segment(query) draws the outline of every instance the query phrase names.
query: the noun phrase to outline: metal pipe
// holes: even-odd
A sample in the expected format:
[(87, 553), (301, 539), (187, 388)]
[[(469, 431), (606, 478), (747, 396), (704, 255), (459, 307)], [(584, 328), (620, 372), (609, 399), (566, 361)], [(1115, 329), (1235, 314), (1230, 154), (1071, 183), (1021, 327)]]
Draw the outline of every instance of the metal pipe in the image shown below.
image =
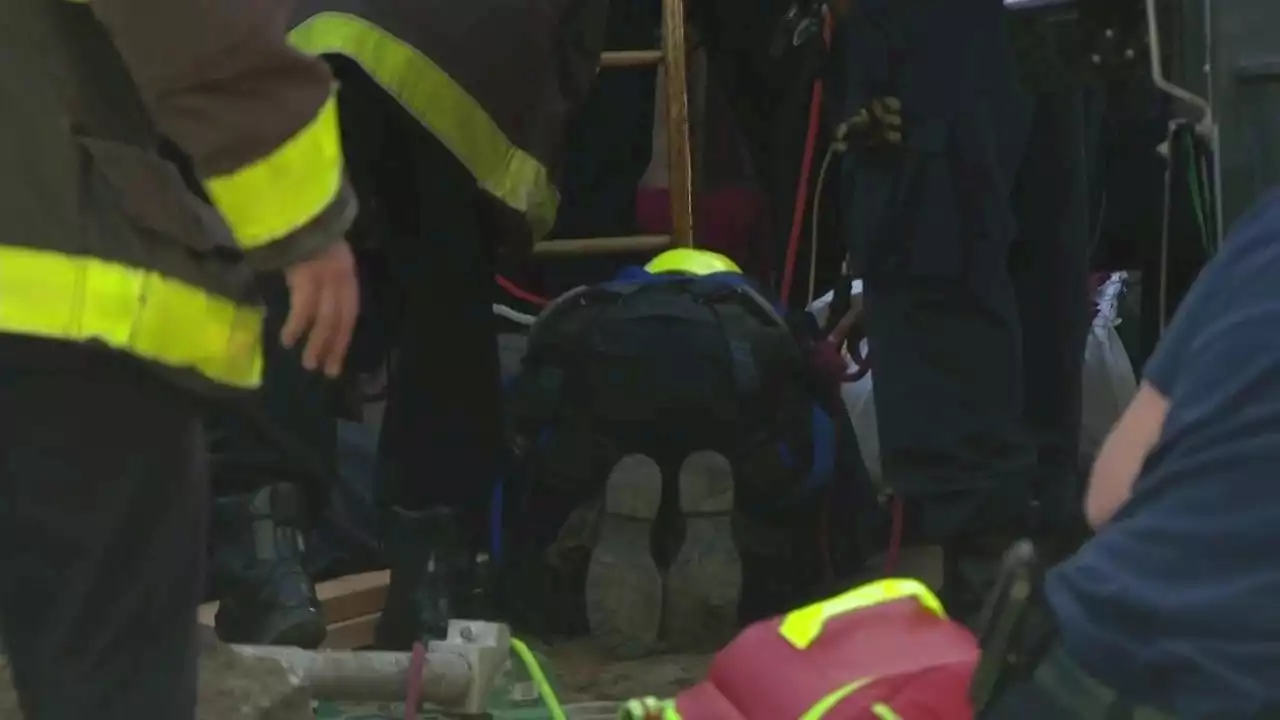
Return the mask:
[(1148, 29), (1151, 72), (1155, 86), (1163, 92), (1196, 108), (1201, 114), (1196, 126), (1202, 134), (1214, 141), (1214, 122), (1212, 106), (1207, 100), (1168, 80), (1164, 73), (1159, 21), (1156, 0), (1146, 0), (1146, 9)]
[[(405, 697), (411, 653), (400, 652), (332, 650), (307, 650), (291, 647), (244, 645), (230, 645), (233, 650), (244, 657), (272, 659), (280, 663), (310, 691), (314, 699), (329, 700), (384, 702), (402, 701)], [(453, 653), (430, 653), (426, 655), (421, 682), (422, 700), (430, 704), (452, 706), (462, 701), (466, 696), (472, 681), (472, 668), (464, 658)]]

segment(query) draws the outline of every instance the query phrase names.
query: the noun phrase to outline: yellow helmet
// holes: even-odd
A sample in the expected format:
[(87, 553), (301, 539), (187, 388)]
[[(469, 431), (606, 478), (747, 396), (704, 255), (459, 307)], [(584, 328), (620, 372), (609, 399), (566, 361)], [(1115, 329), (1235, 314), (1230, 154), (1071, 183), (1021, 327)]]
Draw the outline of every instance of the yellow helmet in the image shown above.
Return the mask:
[(675, 248), (663, 252), (650, 261), (643, 269), (653, 274), (670, 273), (679, 273), (700, 276), (718, 273), (730, 273), (741, 274), (742, 270), (734, 261), (724, 255), (712, 251), (693, 248)]

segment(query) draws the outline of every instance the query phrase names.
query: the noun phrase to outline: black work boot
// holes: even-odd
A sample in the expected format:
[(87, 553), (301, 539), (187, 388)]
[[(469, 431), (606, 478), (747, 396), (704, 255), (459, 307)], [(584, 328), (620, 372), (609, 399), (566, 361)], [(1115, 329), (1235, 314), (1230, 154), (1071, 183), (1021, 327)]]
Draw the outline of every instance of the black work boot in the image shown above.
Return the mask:
[(1008, 536), (994, 536), (988, 537), (967, 539), (952, 544), (944, 548), (944, 561), (943, 584), (941, 597), (950, 615), (961, 623), (974, 628), (999, 577), (1004, 555), (1017, 538)]
[(391, 566), (391, 578), (383, 611), (376, 630), (376, 647), (387, 650), (406, 650), (417, 640), (444, 638), (449, 620), (459, 616), (475, 589), (476, 571), (474, 554), (469, 549), (469, 541), (458, 513), (450, 508), (434, 508), (423, 511), (410, 511), (394, 508), (390, 512), (384, 534), (384, 543)]
[(304, 500), (300, 491), (291, 484), (278, 484), (265, 487), (251, 494), (215, 499), (213, 514), (213, 575), (221, 596), (215, 624), (218, 635), (225, 642), (272, 645), (289, 645), (307, 648), (317, 648), (326, 637), (326, 621), (312, 581), (303, 567), (304, 544), (303, 537)]

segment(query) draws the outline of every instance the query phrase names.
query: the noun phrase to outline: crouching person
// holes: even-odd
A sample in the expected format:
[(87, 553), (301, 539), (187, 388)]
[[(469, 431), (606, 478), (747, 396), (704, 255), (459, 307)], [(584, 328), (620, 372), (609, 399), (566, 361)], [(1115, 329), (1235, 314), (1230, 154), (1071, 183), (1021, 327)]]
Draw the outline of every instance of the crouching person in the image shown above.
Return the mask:
[[(579, 608), (601, 648), (618, 657), (642, 657), (659, 647), (686, 652), (714, 650), (733, 636), (743, 618), (767, 617), (806, 600), (824, 577), (861, 566), (855, 511), (875, 505), (856, 439), (835, 387), (816, 370), (814, 335), (786, 320), (729, 258), (703, 249), (677, 248), (660, 254), (643, 267), (627, 268), (612, 281), (571, 291), (544, 310), (530, 331), (528, 352), (509, 392), (509, 418), (517, 467), (506, 482), (504, 575), (530, 578), (508, 586), (510, 605), (534, 607), (537, 618), (520, 618), (518, 606), (510, 612), (513, 622), (542, 622), (546, 607)], [(559, 576), (564, 594), (532, 603), (533, 587), (549, 587)], [(819, 532), (830, 517), (840, 524)]]
[(1045, 578), (1045, 599), (1057, 627), (1057, 638), (1026, 680), (997, 699), (985, 716), (991, 720), (1105, 718), (1256, 718), (1280, 716), (1280, 656), (1274, 648), (1280, 621), (1280, 571), (1274, 552), (1280, 541), (1280, 487), (1275, 478), (1280, 459), (1280, 248), (1280, 192), (1273, 192), (1239, 221), (1218, 256), (1203, 270), (1149, 362), (1139, 392), (1103, 446), (1092, 473), (1085, 510), (1098, 534)]

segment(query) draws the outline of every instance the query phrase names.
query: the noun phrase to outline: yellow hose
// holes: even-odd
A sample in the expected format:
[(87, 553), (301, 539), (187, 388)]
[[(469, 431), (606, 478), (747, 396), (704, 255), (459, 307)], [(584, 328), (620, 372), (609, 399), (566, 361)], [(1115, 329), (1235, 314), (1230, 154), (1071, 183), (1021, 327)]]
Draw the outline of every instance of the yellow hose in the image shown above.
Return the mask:
[(539, 692), (552, 716), (552, 720), (567, 720), (567, 717), (552, 687), (534, 655), (525, 643), (517, 638), (512, 637), (510, 641), (513, 649), (522, 662)]

